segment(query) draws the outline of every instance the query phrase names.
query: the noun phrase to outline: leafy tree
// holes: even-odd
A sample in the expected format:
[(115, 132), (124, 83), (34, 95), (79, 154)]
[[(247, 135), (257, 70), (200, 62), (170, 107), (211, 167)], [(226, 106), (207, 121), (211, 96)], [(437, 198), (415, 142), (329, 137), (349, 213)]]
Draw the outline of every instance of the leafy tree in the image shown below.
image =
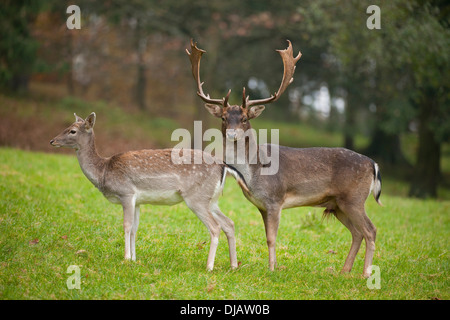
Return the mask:
[(437, 186), (440, 179), (440, 167), (441, 147), (443, 142), (448, 140), (450, 136), (450, 77), (448, 73), (450, 65), (450, 36), (448, 8), (440, 6), (440, 2), (433, 3), (417, 1), (402, 9), (408, 14), (405, 23), (400, 26), (397, 34), (399, 41), (398, 59), (406, 65), (410, 73), (410, 98), (411, 102), (417, 110), (417, 118), (419, 126), (419, 144), (417, 154), (417, 162), (409, 193), (412, 196), (424, 198), (437, 196)]
[(0, 2), (0, 86), (7, 90), (17, 91), (26, 90), (28, 86), (28, 81), (34, 65), (38, 44), (31, 35), (30, 26), (33, 22), (40, 7), (39, 1), (30, 0), (5, 0)]
[(323, 34), (329, 37), (327, 48), (338, 76), (329, 78), (331, 85), (344, 88), (347, 94), (345, 131), (345, 147), (352, 147), (352, 136), (356, 129), (355, 115), (372, 104), (376, 108), (372, 142), (367, 150), (369, 154), (388, 163), (404, 166), (407, 162), (401, 152), (399, 135), (406, 131), (410, 122), (414, 120), (419, 124), (419, 147), (417, 153), (417, 163), (409, 195), (421, 197), (435, 196), (440, 174), (439, 168), (441, 144), (449, 138), (450, 127), (449, 114), (449, 61), (450, 43), (448, 7), (440, 1), (412, 1), (400, 0), (378, 3), (381, 9), (381, 30), (370, 30), (366, 28), (366, 20), (368, 16), (363, 14), (369, 4), (359, 1), (347, 1), (334, 6), (332, 1), (323, 0), (307, 7), (304, 11), (311, 34)]

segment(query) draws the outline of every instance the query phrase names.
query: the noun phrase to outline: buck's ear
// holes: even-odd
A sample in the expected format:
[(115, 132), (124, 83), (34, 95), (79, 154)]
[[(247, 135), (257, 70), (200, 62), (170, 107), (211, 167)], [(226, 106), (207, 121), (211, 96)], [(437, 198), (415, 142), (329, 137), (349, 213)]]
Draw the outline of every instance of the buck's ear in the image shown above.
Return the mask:
[(258, 117), (262, 112), (262, 111), (266, 108), (262, 105), (251, 106), (248, 112), (248, 119), (252, 119)]
[(75, 119), (76, 117), (76, 122), (84, 122), (84, 119), (83, 119), (77, 115), (75, 114), (77, 113), (74, 113)]
[(89, 130), (93, 128), (95, 124), (96, 116), (97, 115), (93, 112), (86, 118), (85, 122), (85, 126), (86, 130)]
[(205, 107), (208, 111), (210, 113), (214, 116), (219, 118), (223, 117), (222, 116), (223, 111), (222, 108), (216, 105), (210, 104), (205, 104)]

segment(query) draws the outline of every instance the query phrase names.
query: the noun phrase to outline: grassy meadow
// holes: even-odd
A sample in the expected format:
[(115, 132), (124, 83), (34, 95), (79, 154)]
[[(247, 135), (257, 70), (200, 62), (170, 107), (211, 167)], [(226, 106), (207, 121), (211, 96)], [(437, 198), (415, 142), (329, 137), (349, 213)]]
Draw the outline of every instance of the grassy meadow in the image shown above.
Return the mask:
[[(0, 148), (0, 299), (286, 299), (450, 299), (448, 242), (450, 229), (449, 222), (450, 200), (418, 200), (382, 193), (383, 207), (378, 206), (371, 196), (367, 203), (368, 214), (378, 229), (374, 262), (380, 269), (381, 289), (368, 289), (366, 280), (361, 277), (363, 265), (364, 244), (359, 252), (352, 272), (343, 276), (339, 273), (348, 252), (351, 241), (350, 233), (335, 219), (322, 219), (322, 210), (313, 208), (297, 208), (283, 211), (277, 242), (278, 269), (273, 273), (267, 269), (268, 257), (262, 220), (258, 211), (244, 197), (232, 178), (228, 178), (220, 203), (221, 210), (235, 221), (239, 269), (230, 270), (226, 237), (221, 233), (215, 268), (212, 272), (205, 271), (210, 237), (206, 228), (184, 204), (169, 206), (141, 206), (141, 220), (136, 243), (137, 262), (123, 262), (124, 245), (121, 207), (108, 202), (94, 186), (83, 176), (75, 156), (23, 151), (10, 148)], [(81, 280), (80, 289), (68, 289), (67, 280), (73, 274), (66, 271), (71, 264), (79, 267)]]

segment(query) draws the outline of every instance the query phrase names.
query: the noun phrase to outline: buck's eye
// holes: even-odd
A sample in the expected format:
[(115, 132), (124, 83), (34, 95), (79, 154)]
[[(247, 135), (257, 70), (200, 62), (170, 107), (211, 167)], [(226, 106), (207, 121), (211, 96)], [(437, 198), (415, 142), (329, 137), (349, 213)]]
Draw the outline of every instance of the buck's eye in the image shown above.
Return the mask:
[(225, 121), (226, 120), (225, 117), (222, 117), (222, 121)]
[(72, 130), (71, 129), (70, 134), (76, 134), (76, 130)]

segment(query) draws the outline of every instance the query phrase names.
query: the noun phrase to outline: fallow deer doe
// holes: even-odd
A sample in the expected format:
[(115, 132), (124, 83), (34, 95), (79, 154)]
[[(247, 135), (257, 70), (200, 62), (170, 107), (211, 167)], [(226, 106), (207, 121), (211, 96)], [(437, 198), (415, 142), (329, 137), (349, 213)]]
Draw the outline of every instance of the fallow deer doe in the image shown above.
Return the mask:
[[(245, 183), (236, 171), (223, 163), (208, 160), (198, 164), (173, 163), (171, 154), (175, 149), (147, 150), (133, 151), (117, 154), (107, 158), (99, 156), (96, 149), (94, 133), (93, 129), (96, 117), (95, 113), (91, 113), (85, 120), (75, 115), (76, 121), (50, 142), (54, 147), (66, 147), (75, 149), (80, 166), (85, 175), (103, 194), (110, 202), (122, 205), (124, 216), (123, 224), (125, 235), (125, 259), (136, 260), (135, 242), (139, 221), (140, 205), (145, 204), (173, 205), (184, 200), (186, 204), (208, 228), (211, 240), (206, 269), (213, 270), (216, 248), (217, 250), (219, 235), (221, 228), (227, 236), (231, 267), (236, 269), (237, 265), (236, 248), (233, 221), (224, 215), (220, 210), (217, 203), (224, 184), (225, 178), (228, 173), (234, 176), (243, 189), (246, 189)], [(201, 150), (185, 150), (192, 156)], [(203, 152), (203, 160), (212, 156)]]
[[(265, 165), (259, 159), (255, 164), (247, 160), (244, 164), (239, 164), (234, 153), (234, 168), (241, 172), (249, 191), (243, 190), (244, 196), (259, 209), (264, 222), (269, 253), (269, 269), (274, 270), (276, 263), (275, 243), (282, 209), (303, 206), (325, 207), (324, 214), (333, 214), (352, 234), (352, 244), (343, 268), (341, 272), (350, 272), (363, 238), (365, 239), (366, 247), (363, 275), (369, 278), (375, 248), (376, 228), (365, 213), (365, 202), (371, 192), (380, 206), (381, 178), (378, 166), (371, 158), (343, 148), (291, 148), (283, 146), (265, 145), (269, 153), (278, 148), (279, 160), (277, 173), (273, 175), (262, 175), (261, 171)], [(301, 58), (301, 52), (294, 59), (292, 46), (288, 39), (289, 47), (284, 50), (277, 50), (281, 55), (284, 67), (284, 72), (280, 87), (276, 93), (268, 98), (250, 101), (243, 88), (243, 100), (241, 105), (230, 105), (228, 101), (231, 89), (223, 99), (213, 99), (203, 91), (203, 84), (200, 80), (200, 59), (205, 51), (198, 48), (191, 39), (191, 53), (187, 50), (191, 63), (193, 76), (197, 83), (198, 95), (206, 104), (206, 109), (213, 115), (222, 119), (222, 130), (224, 145), (224, 162), (227, 158), (225, 144), (226, 139), (232, 140), (236, 145), (238, 140), (244, 138), (247, 157), (250, 144), (257, 145), (249, 120), (258, 117), (265, 108), (262, 104), (275, 102), (292, 82), (296, 62)]]

